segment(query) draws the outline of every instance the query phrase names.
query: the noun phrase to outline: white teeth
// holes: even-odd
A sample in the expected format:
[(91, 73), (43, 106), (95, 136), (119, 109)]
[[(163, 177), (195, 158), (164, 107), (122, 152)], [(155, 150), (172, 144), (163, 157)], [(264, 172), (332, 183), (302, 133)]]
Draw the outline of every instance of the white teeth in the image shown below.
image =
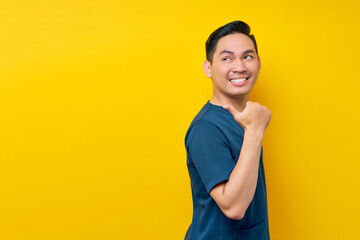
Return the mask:
[(239, 82), (242, 82), (246, 80), (246, 78), (242, 78), (240, 79), (234, 79), (229, 81), (237, 83)]

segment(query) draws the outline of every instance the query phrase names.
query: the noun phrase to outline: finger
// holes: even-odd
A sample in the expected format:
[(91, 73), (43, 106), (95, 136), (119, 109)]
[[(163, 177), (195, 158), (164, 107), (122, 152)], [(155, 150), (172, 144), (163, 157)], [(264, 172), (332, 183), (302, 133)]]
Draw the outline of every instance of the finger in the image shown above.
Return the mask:
[(232, 106), (230, 105), (224, 105), (223, 108), (227, 110), (234, 116), (239, 112)]

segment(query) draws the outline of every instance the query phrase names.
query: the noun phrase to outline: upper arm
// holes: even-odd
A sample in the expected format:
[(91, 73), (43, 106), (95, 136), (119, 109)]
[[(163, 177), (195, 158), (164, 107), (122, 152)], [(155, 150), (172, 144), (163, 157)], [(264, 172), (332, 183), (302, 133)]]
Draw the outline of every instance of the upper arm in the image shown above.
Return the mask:
[(224, 196), (224, 192), (227, 181), (225, 181), (215, 186), (210, 192), (211, 197), (212, 197), (219, 207), (224, 214), (226, 216), (231, 219), (236, 220), (241, 220), (243, 217), (244, 213), (240, 211), (240, 209), (237, 210), (235, 209), (229, 204)]
[(207, 121), (199, 120), (193, 128), (191, 134), (189, 135), (188, 148), (189, 153), (206, 190), (214, 200), (222, 211), (228, 218), (235, 219), (241, 219), (238, 211), (230, 204), (228, 199), (224, 195), (226, 183), (228, 181), (236, 163), (232, 157), (230, 146), (225, 136), (220, 129), (219, 129), (213, 124)]
[(188, 141), (188, 151), (192, 161), (194, 164), (205, 188), (208, 193), (218, 184), (228, 180), (232, 171), (235, 166), (235, 162), (232, 157), (230, 147), (224, 134), (212, 123), (204, 120), (199, 120), (192, 129)]
[(217, 204), (221, 209), (224, 212), (228, 207), (224, 201), (223, 195), (226, 182), (226, 181), (220, 183), (211, 189), (210, 194), (211, 196)]

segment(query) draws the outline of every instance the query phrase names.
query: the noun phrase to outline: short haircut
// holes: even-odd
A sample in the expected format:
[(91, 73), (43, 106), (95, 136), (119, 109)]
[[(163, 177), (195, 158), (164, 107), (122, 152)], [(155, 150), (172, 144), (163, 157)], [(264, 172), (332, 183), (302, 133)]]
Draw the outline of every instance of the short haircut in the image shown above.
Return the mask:
[(252, 40), (257, 54), (258, 54), (258, 51), (256, 42), (255, 38), (253, 34), (250, 34), (250, 29), (249, 25), (242, 21), (233, 21), (217, 29), (212, 33), (211, 33), (206, 42), (206, 59), (212, 63), (213, 57), (213, 55), (215, 51), (218, 40), (223, 37), (230, 34), (237, 33), (241, 33), (246, 35)]

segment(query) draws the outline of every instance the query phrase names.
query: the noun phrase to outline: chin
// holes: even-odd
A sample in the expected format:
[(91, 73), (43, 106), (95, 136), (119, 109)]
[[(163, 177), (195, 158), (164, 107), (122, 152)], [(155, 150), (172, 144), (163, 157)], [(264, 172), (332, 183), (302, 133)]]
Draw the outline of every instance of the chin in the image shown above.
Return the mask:
[(251, 91), (251, 89), (249, 90), (241, 89), (241, 91), (235, 91), (231, 92), (231, 95), (235, 96), (233, 97), (239, 96), (239, 97), (247, 95), (249, 95)]

